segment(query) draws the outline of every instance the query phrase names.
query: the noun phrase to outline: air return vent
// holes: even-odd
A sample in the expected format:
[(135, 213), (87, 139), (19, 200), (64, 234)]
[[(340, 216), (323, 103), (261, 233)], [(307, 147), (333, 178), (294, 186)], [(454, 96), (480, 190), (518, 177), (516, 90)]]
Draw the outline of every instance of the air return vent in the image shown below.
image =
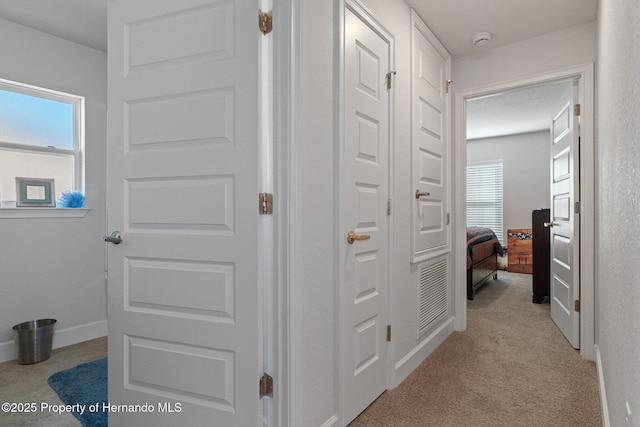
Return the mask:
[(420, 268), (418, 296), (419, 301), (418, 312), (418, 336), (420, 337), (429, 327), (436, 320), (446, 313), (448, 304), (447, 299), (447, 276), (448, 266), (447, 257), (433, 262), (423, 264)]

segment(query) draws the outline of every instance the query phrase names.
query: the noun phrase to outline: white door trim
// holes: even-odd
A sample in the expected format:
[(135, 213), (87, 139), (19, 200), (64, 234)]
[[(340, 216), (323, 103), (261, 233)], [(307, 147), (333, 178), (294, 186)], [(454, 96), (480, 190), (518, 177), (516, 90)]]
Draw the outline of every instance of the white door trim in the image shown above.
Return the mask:
[(302, 314), (296, 311), (300, 305), (297, 300), (299, 289), (292, 284), (298, 283), (299, 267), (292, 255), (298, 250), (297, 240), (296, 205), (296, 144), (300, 120), (298, 109), (301, 91), (300, 82), (301, 59), (300, 44), (301, 7), (300, 0), (269, 0), (278, 5), (273, 11), (273, 20), (278, 23), (272, 30), (273, 88), (271, 106), (273, 110), (273, 149), (272, 156), (274, 200), (274, 239), (273, 244), (274, 256), (272, 273), (274, 282), (272, 299), (273, 307), (270, 331), (274, 336), (268, 351), (272, 352), (270, 367), (274, 381), (274, 396), (267, 425), (284, 427), (298, 425), (293, 412), (297, 405), (296, 373), (299, 369), (295, 352), (298, 335), (295, 320), (301, 319)]
[(576, 77), (580, 78), (581, 127), (580, 174), (581, 197), (580, 250), (581, 255), (580, 268), (580, 298), (581, 302), (580, 331), (580, 354), (588, 360), (595, 360), (595, 204), (595, 157), (594, 116), (594, 63), (586, 63), (571, 67), (497, 83), (491, 85), (455, 92), (454, 111), (454, 201), (455, 222), (454, 227), (454, 250), (455, 308), (455, 330), (462, 331), (466, 329), (466, 224), (465, 180), (466, 172), (466, 100), (477, 96), (486, 95), (516, 88)]

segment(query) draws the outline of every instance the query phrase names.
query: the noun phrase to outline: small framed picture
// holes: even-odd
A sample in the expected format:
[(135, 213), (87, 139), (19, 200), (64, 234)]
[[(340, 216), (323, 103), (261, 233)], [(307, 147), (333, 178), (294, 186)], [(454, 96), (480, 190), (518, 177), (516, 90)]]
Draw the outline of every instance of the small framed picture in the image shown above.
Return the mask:
[(55, 207), (55, 198), (54, 179), (16, 177), (16, 207)]

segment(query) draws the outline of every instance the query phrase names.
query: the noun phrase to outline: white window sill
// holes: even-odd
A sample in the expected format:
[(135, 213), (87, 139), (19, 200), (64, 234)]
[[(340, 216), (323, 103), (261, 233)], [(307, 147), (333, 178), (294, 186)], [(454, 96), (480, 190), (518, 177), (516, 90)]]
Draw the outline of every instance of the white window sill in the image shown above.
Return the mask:
[(81, 218), (86, 216), (91, 209), (85, 208), (58, 208), (50, 207), (52, 208), (28, 207), (16, 207), (14, 208), (0, 208), (0, 219), (8, 219), (13, 218), (13, 219), (36, 218)]

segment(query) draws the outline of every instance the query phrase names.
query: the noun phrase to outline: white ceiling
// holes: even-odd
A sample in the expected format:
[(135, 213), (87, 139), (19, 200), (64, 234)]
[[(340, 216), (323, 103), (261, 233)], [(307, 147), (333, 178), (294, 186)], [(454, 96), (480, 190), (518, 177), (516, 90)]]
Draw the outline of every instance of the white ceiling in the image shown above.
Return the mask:
[(546, 130), (550, 129), (552, 120), (559, 111), (560, 106), (565, 105), (569, 100), (570, 89), (573, 84), (569, 81), (549, 83), (539, 86), (515, 89), (500, 93), (472, 99), (467, 102), (467, 140)]
[(0, 17), (72, 41), (103, 51), (107, 51), (107, 3), (113, 0), (0, 0)]
[[(512, 43), (596, 20), (598, 0), (404, 0), (408, 5), (414, 8), (449, 51), (454, 58)], [(114, 0), (0, 0), (0, 17), (103, 51), (107, 50), (107, 32), (106, 17), (107, 3)], [(486, 134), (488, 130), (500, 126), (510, 124), (508, 132), (524, 132), (535, 130), (541, 120), (548, 120), (547, 113), (537, 106), (550, 103), (543, 100), (545, 96), (553, 97), (551, 91), (542, 91), (534, 94), (520, 91), (510, 96), (493, 96), (482, 101), (477, 126), (482, 127), (477, 134)], [(483, 47), (475, 47), (472, 43), (473, 35), (479, 32), (490, 32), (493, 36), (492, 41)], [(509, 120), (502, 119), (505, 113), (511, 114)], [(470, 123), (472, 135), (477, 124)]]
[[(598, 0), (405, 0), (425, 21), (431, 30), (445, 46), (454, 58), (512, 43), (596, 20)], [(489, 32), (493, 35), (491, 43), (479, 48), (472, 45), (473, 35), (480, 32)]]

